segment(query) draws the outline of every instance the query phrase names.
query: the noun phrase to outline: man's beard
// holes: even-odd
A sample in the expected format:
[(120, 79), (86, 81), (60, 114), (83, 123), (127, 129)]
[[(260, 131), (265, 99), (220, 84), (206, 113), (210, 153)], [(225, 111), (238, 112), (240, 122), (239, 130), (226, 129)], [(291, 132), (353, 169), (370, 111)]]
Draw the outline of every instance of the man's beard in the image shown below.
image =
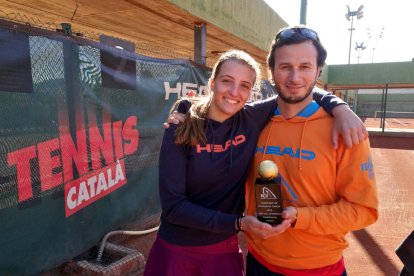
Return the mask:
[(303, 101), (312, 93), (315, 83), (309, 87), (308, 91), (307, 92), (304, 96), (296, 98), (290, 98), (286, 96), (282, 93), (279, 91), (283, 91), (278, 83), (275, 83), (276, 90), (278, 94), (278, 95), (285, 103), (290, 104), (295, 104), (299, 103)]

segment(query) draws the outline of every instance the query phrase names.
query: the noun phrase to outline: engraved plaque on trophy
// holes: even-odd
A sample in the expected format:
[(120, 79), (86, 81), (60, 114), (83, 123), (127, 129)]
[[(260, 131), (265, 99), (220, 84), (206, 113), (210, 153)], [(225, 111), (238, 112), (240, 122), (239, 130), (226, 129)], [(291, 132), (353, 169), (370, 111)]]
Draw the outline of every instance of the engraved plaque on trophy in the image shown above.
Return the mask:
[(281, 182), (281, 178), (278, 174), (278, 167), (273, 161), (269, 160), (265, 160), (260, 163), (258, 168), (260, 177), (256, 179), (255, 186), (256, 205), (256, 209), (257, 217), (260, 221), (268, 223), (272, 225), (279, 224), (284, 220), (281, 215), (282, 211), (282, 201)]

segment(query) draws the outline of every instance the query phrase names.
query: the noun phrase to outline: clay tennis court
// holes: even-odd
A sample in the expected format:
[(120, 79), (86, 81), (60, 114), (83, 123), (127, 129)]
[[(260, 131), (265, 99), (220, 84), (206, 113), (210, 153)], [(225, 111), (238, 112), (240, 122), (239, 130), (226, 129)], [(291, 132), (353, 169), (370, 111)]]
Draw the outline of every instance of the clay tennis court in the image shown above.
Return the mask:
[[(414, 130), (414, 118), (386, 118), (384, 121), (384, 128), (389, 130), (393, 129), (394, 130), (403, 132), (406, 131)], [(380, 118), (362, 118), (362, 121), (363, 119), (365, 125), (369, 128), (382, 128), (381, 122), (382, 124), (382, 122)]]
[(350, 245), (348, 249), (345, 253), (345, 261), (349, 275), (398, 275), (403, 265), (395, 253), (395, 249), (414, 228), (414, 131), (402, 130), (401, 128), (398, 132), (385, 134), (385, 136), (375, 132), (370, 132), (370, 140), (372, 148), (372, 155), (377, 182), (379, 200), (379, 220), (374, 224), (364, 229), (349, 234), (348, 238)]

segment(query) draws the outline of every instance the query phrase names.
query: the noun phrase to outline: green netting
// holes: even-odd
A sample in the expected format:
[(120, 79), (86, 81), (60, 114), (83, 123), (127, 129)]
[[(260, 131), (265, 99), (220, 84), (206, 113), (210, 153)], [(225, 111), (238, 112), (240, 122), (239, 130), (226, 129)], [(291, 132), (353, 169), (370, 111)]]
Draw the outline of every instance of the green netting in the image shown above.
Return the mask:
[[(162, 125), (173, 102), (191, 90), (198, 91), (206, 82), (208, 72), (184, 60), (163, 60), (141, 56), (106, 46), (61, 36), (41, 36), (0, 29), (0, 38), (28, 35), (29, 53), (20, 53), (29, 55), (33, 91), (12, 91), (5, 89), (0, 90), (0, 211), (1, 231), (0, 275), (31, 275), (52, 268), (78, 255), (92, 247), (108, 232), (119, 228), (126, 224), (138, 223), (160, 211), (158, 196), (158, 157), (163, 131)], [(110, 70), (102, 65), (102, 49), (124, 60), (135, 64), (135, 74), (132, 79), (136, 88), (132, 90), (103, 87), (102, 70)], [(122, 65), (111, 72), (122, 77)], [(9, 64), (10, 68), (18, 68), (18, 58), (15, 64)], [(5, 74), (9, 81), (17, 76)]]

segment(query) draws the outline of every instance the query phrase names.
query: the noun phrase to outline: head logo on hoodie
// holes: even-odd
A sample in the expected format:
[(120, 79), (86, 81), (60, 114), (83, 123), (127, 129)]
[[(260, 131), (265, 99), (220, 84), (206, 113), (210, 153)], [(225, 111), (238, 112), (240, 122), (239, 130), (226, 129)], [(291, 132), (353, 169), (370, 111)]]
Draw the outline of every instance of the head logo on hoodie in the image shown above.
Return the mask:
[(307, 150), (303, 150), (297, 149), (295, 150), (290, 147), (272, 146), (263, 146), (261, 147), (256, 147), (256, 152), (261, 152), (262, 154), (277, 155), (282, 156), (287, 155), (292, 157), (293, 158), (299, 158), (299, 157), (305, 160), (311, 160), (315, 159), (315, 154), (313, 151)]

